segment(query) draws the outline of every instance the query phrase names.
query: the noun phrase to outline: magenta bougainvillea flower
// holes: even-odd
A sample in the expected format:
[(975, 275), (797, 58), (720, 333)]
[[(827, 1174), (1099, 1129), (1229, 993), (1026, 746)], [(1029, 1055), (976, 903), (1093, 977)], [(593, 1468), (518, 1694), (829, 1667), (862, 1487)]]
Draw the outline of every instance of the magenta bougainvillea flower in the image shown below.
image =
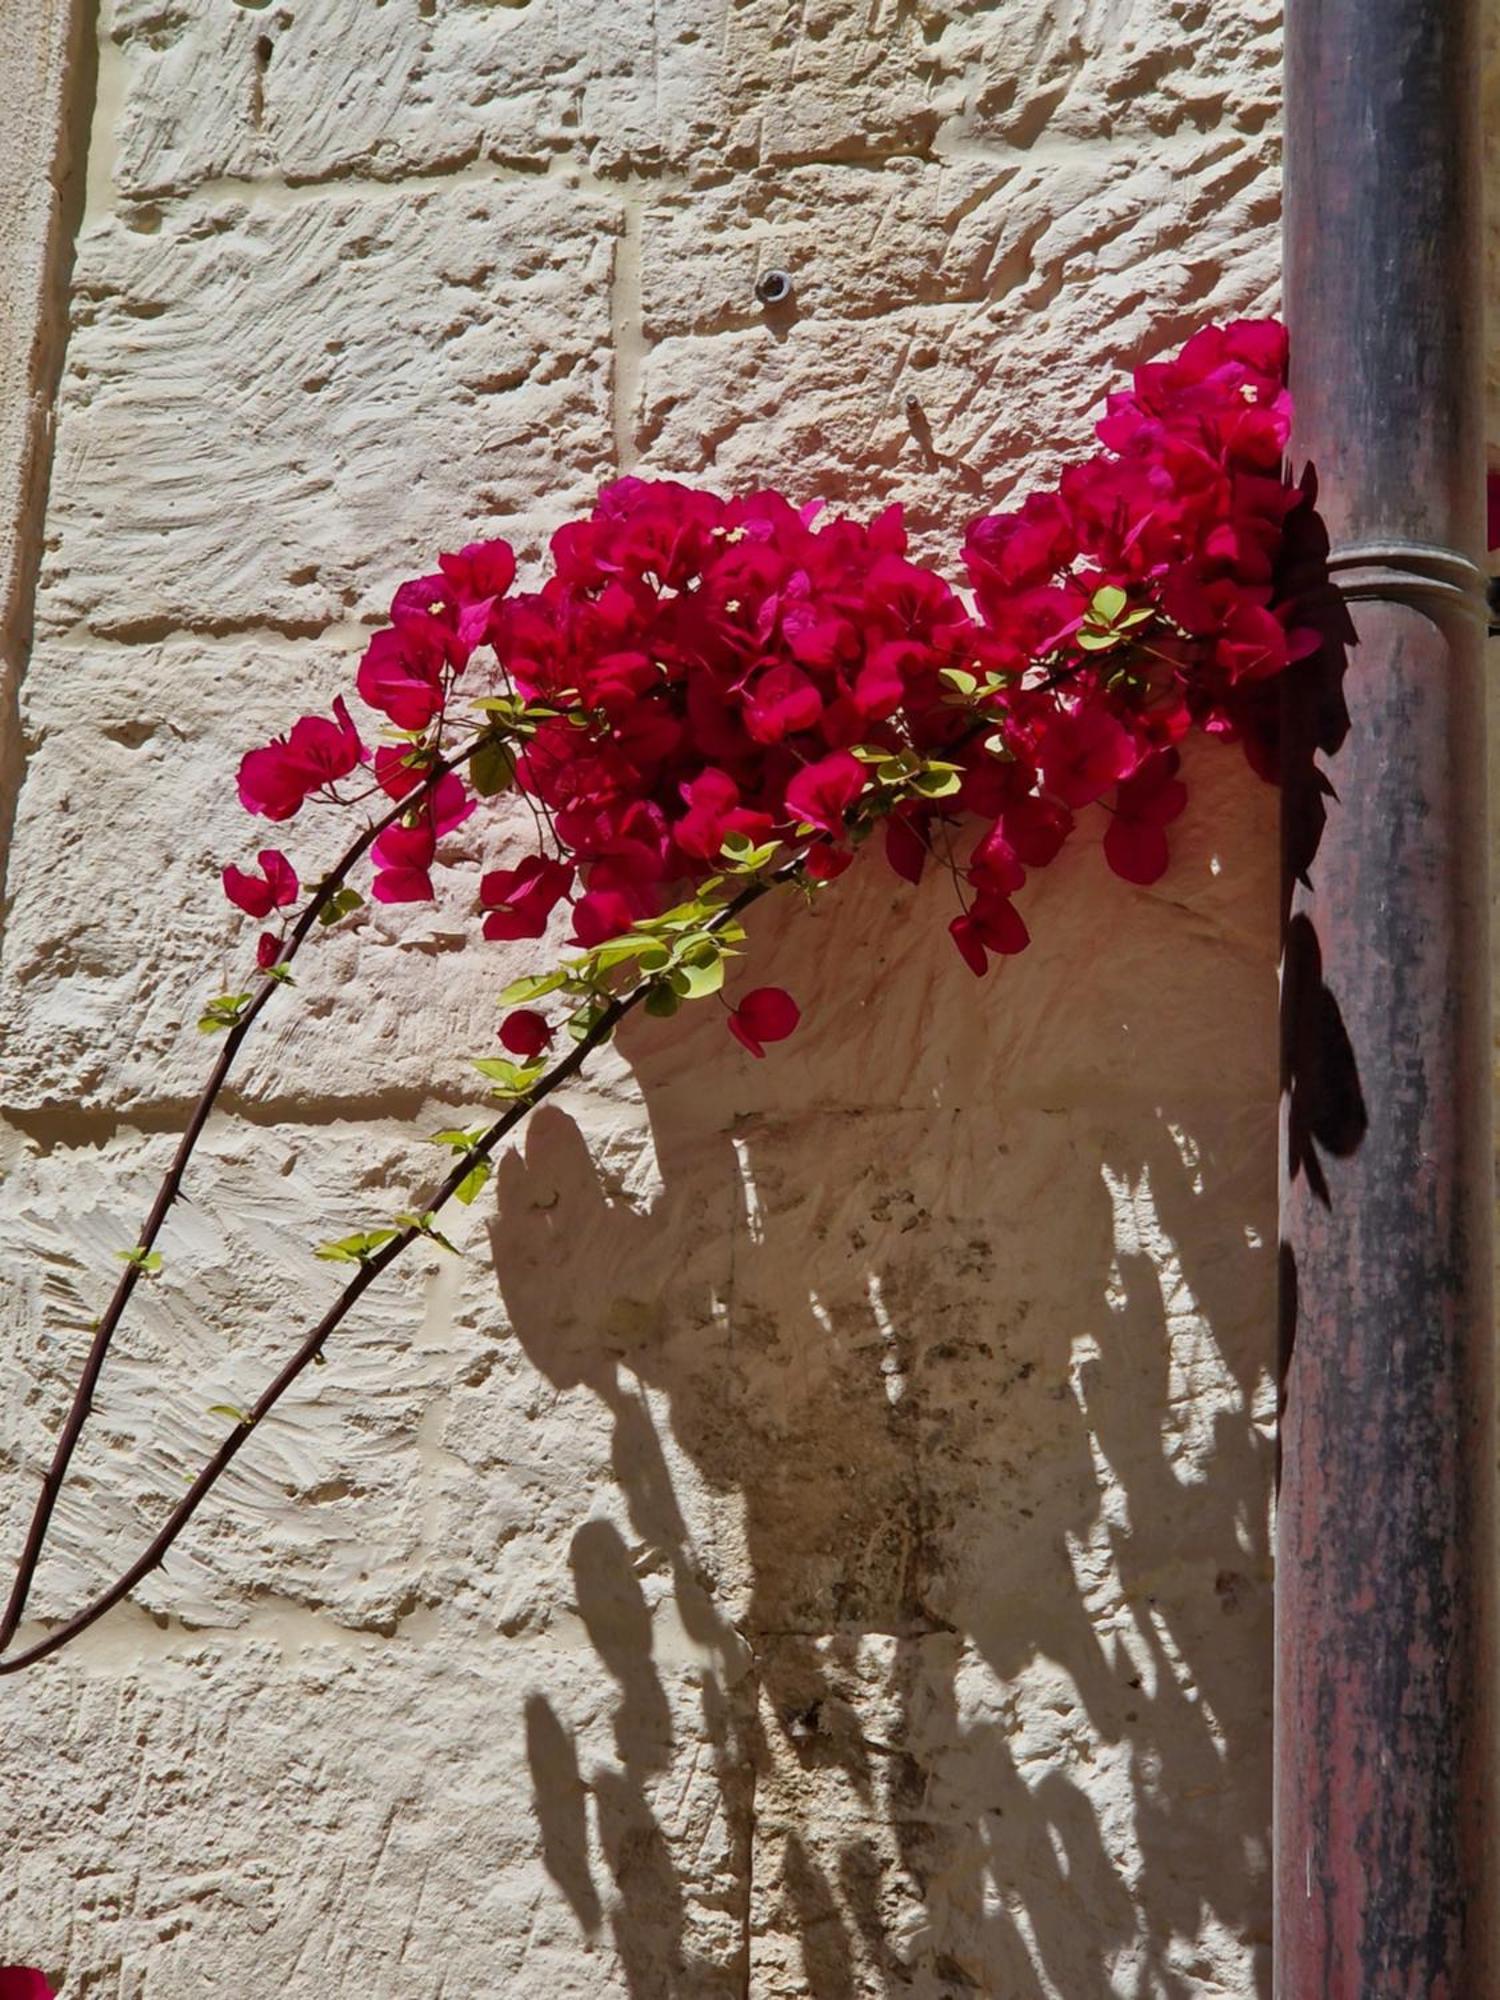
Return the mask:
[(532, 855), (512, 869), (494, 870), (483, 877), (479, 886), (480, 903), (485, 912), (483, 935), (490, 940), (537, 938), (543, 936), (553, 909), (569, 891), (573, 877), (572, 867)]
[(1117, 876), (1147, 886), (1165, 873), (1169, 858), (1165, 827), (1182, 813), (1187, 803), (1187, 788), (1176, 775), (1181, 760), (1176, 749), (1157, 752), (1119, 786), (1113, 814), (1104, 836), (1104, 855)]
[(388, 903), (430, 901), (434, 894), (430, 870), (434, 864), (438, 840), (464, 822), (475, 809), (476, 802), (457, 775), (448, 772), (436, 783), (413, 810), (376, 839), (370, 852), (376, 869), (371, 888), (373, 898)]
[(395, 625), (377, 632), (364, 655), (355, 681), (360, 698), (401, 730), (423, 730), (444, 707), (446, 685), (451, 673), (457, 670), (460, 649), (455, 635), (437, 619), (424, 612), (412, 612)]
[(800, 1021), (800, 1010), (787, 991), (774, 987), (762, 987), (746, 993), (728, 1017), (729, 1030), (753, 1057), (764, 1057), (764, 1043), (782, 1041), (793, 1033)]
[(0, 1967), (0, 2000), (55, 2000), (55, 1991), (44, 1974), (39, 1969), (14, 1965)]
[(830, 834), (838, 834), (843, 830), (844, 815), (866, 787), (865, 767), (849, 751), (837, 751), (798, 770), (787, 783), (785, 796), (787, 811), (801, 821)]
[(247, 810), (277, 821), (292, 817), (310, 795), (324, 790), (352, 772), (363, 759), (363, 747), (342, 696), (333, 701), (334, 721), (321, 717), (303, 717), (293, 725), (288, 737), (246, 754), (238, 773), (239, 797)]
[(273, 909), (291, 905), (296, 901), (299, 885), (295, 871), (285, 855), (278, 850), (261, 850), (257, 858), (262, 872), (259, 876), (243, 871), (231, 864), (223, 870), (222, 879), (225, 893), (229, 900), (252, 917), (263, 920)]
[(553, 1040), (553, 1031), (542, 1014), (530, 1009), (518, 1009), (508, 1014), (499, 1031), (499, 1040), (512, 1054), (529, 1061), (540, 1055)]

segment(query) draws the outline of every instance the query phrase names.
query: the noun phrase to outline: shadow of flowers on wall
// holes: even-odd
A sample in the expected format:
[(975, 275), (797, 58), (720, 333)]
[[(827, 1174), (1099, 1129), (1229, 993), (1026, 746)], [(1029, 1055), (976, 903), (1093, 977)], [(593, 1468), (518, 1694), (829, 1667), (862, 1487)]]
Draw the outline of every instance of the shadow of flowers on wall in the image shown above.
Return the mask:
[[(1019, 963), (980, 1019), (940, 965), (891, 965), (879, 1029), (827, 994), (805, 1052), (752, 1073), (717, 1054), (711, 1022), (685, 1052), (647, 1034), (624, 1043), (650, 1111), (649, 1136), (608, 1103), (544, 1112), (498, 1174), (497, 1273), (510, 1328), (557, 1401), (595, 1401), (611, 1426), (610, 1485), (582, 1497), (557, 1628), (596, 1657), (598, 1699), (539, 1685), (525, 1699), (525, 1725), (542, 1859), (583, 1933), (613, 1947), (630, 1996), (999, 1994), (1088, 2000), (1137, 1989), (1186, 2000), (1214, 1985), (1268, 1991), (1270, 1568), (1266, 1528), (1273, 1455), (1272, 884), (1250, 885), (1267, 907), (1263, 939), (1224, 930), (1245, 920), (1243, 881), (1201, 852), (1161, 894), (1141, 897), (1112, 970), (1081, 989), (1077, 936)], [(833, 920), (774, 940), (804, 986), (835, 985), (839, 938), (877, 933), (884, 884), (871, 880)], [(1171, 993), (1142, 972), (1153, 956), (1174, 966)]]

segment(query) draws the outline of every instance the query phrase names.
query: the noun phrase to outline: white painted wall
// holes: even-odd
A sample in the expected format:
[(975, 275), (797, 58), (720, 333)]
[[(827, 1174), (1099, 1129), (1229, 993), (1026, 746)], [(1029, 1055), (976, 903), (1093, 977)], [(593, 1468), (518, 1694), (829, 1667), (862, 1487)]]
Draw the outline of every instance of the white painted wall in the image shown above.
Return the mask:
[[(644, 1024), (533, 1130), (464, 1227), (468, 1258), (382, 1286), (152, 1584), (69, 1654), (0, 1688), (0, 1955), (51, 1967), (74, 1996), (483, 2000), (1263, 1995), (1267, 1977), (1275, 1089), (1275, 801), (1229, 752), (1201, 751), (1171, 873), (1147, 892), (1112, 879), (1088, 840), (1026, 892), (1035, 949), (980, 986), (950, 950), (941, 886), (914, 896), (871, 859), (818, 909), (756, 923), (757, 966), (804, 1002), (805, 1031), (760, 1066), (712, 1018)], [(527, 556), (619, 466), (870, 506), (901, 496), (928, 551), (1086, 446), (1091, 407), (1113, 376), (1212, 317), (1275, 307), (1280, 36), (1268, 0), (116, 0), (105, 16), (30, 644), (0, 998), (5, 1334), (0, 1360), (0, 1526), (11, 1549), (78, 1358), (205, 1058), (191, 1018), (243, 957), (215, 869), (256, 844), (229, 785), (238, 753), (339, 687), (394, 582), (461, 538), (503, 531)], [(221, 1423), (206, 1406), (245, 1399), (337, 1283), (307, 1245), (406, 1202), (494, 1027), (493, 991), (528, 955), (456, 946), (476, 929), (458, 898), (435, 910), (378, 913), (320, 950), (260, 1041), (165, 1240), (168, 1269), (121, 1341), (35, 1610), (73, 1607), (141, 1538)], [(794, 309), (763, 314), (754, 279), (773, 265), (795, 274)]]

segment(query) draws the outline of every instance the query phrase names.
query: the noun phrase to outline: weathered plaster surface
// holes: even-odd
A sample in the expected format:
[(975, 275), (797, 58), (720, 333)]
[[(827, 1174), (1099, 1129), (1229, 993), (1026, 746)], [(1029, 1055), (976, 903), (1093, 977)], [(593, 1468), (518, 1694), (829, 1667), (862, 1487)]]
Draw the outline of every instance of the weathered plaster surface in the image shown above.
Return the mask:
[[(1172, 872), (1151, 892), (1116, 883), (1088, 841), (1027, 893), (1036, 948), (980, 987), (946, 944), (944, 895), (863, 867), (821, 909), (757, 923), (757, 964), (803, 1000), (807, 1025), (775, 1060), (751, 1066), (712, 1016), (643, 1026), (535, 1126), (459, 1229), (466, 1253), (381, 1286), (135, 1607), (35, 1674), (0, 1683), (0, 1955), (49, 1966), (75, 1996), (654, 2000), (1263, 1995), (1266, 1977), (1274, 1215), (1274, 801), (1229, 753), (1203, 752)], [(901, 495), (928, 550), (1080, 448), (1105, 381), (1207, 317), (1275, 302), (1279, 24), (1270, 0), (530, 0), (292, 0), (176, 7), (119, 0), (101, 22), (95, 111), (19, 740), (25, 756), (1, 968), (0, 1531), (9, 1549), (72, 1370), (204, 1058), (190, 1022), (245, 949), (214, 884), (220, 860), (257, 844), (226, 789), (241, 750), (336, 689), (392, 584), (444, 542), (500, 529), (529, 555), (617, 464), (871, 505)], [(34, 1611), (74, 1606), (146, 1532), (196, 1456), (336, 1284), (307, 1244), (407, 1203), (494, 1027), (493, 992), (530, 954), (456, 949), (474, 926), (460, 893), (435, 910), (369, 915), (323, 946), (270, 1022), (164, 1240), (168, 1267), (122, 1338)], [(764, 313), (753, 285), (773, 265), (793, 272), (794, 301)]]

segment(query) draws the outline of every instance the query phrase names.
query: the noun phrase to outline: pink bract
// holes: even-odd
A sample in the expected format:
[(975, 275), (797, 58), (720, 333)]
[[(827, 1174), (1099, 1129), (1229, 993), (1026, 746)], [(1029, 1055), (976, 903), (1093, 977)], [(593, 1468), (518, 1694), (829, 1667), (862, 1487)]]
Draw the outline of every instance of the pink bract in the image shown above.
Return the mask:
[(764, 1057), (764, 1043), (783, 1040), (792, 1034), (800, 1021), (800, 1009), (790, 995), (781, 988), (763, 987), (747, 992), (727, 1018), (730, 1031), (754, 1057)]
[(11, 1965), (0, 1967), (0, 2000), (55, 2000), (54, 1990), (42, 1972), (35, 1968)]

